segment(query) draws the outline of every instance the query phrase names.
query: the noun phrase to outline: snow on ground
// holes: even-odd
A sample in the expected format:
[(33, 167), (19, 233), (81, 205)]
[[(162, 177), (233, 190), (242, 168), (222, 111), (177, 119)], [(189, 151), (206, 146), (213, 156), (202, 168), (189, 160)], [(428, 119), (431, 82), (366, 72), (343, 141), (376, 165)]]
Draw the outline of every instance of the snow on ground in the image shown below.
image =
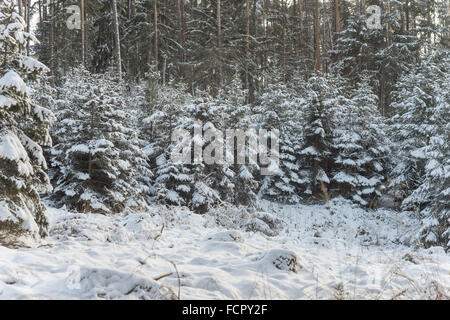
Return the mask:
[(264, 201), (261, 212), (250, 213), (244, 210), (220, 209), (202, 216), (194, 214), (185, 209), (169, 209), (154, 206), (148, 213), (107, 216), (91, 214), (80, 214), (50, 208), (51, 236), (35, 243), (29, 248), (11, 249), (0, 247), (0, 299), (178, 299), (246, 299), (425, 299), (448, 298), (450, 285), (450, 257), (441, 248), (419, 249), (415, 239), (419, 227), (411, 213), (399, 213), (385, 210), (367, 211), (358, 208), (343, 200), (334, 200), (328, 208), (322, 205), (279, 206)]

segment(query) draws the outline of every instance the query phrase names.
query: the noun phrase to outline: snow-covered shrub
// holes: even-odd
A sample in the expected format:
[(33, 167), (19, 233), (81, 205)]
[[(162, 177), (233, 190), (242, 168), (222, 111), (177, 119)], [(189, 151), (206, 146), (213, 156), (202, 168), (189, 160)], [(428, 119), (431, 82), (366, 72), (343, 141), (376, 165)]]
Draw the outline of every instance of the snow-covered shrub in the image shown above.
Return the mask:
[(242, 235), (239, 231), (234, 230), (231, 230), (227, 231), (221, 232), (208, 236), (208, 238), (206, 239), (213, 241), (235, 242), (244, 242), (244, 239)]
[(224, 203), (215, 207), (208, 211), (207, 218), (212, 220), (213, 225), (218, 225), (226, 228), (227, 229), (239, 229), (248, 232), (258, 232), (270, 237), (278, 235), (279, 231), (283, 228), (283, 221), (271, 214), (267, 212), (254, 211), (252, 210), (249, 212), (245, 206), (239, 206), (239, 207), (229, 204)]
[(262, 258), (261, 263), (266, 270), (270, 266), (280, 270), (292, 272), (296, 273), (299, 267), (297, 255), (293, 251), (280, 249), (273, 249), (266, 252)]

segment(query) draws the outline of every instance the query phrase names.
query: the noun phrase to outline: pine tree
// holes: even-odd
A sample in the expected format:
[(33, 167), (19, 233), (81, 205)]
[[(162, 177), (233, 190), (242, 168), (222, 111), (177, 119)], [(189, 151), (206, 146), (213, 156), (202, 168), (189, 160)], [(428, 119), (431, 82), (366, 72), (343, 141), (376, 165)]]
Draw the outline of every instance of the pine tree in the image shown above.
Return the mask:
[[(422, 62), (420, 66), (401, 78), (396, 89), (393, 93), (392, 102), (392, 106), (396, 113), (391, 120), (391, 140), (393, 141), (396, 158), (394, 163), (398, 164), (393, 169), (391, 173), (392, 179), (392, 183), (404, 185), (408, 196), (422, 184), (425, 170), (426, 158), (425, 149), (429, 143), (434, 125), (433, 126), (432, 116), (435, 105), (435, 93), (434, 84), (444, 77), (446, 70), (446, 65), (438, 62), (445, 61), (443, 54), (437, 51)], [(418, 198), (406, 198), (403, 202), (404, 209), (408, 207), (412, 204), (418, 206), (424, 201)]]
[(270, 85), (261, 96), (256, 112), (260, 112), (260, 118), (261, 128), (268, 130), (279, 130), (280, 134), (279, 141), (280, 148), (279, 159), (279, 169), (277, 174), (265, 177), (261, 191), (262, 195), (267, 198), (276, 201), (287, 203), (297, 203), (300, 199), (297, 194), (299, 186), (301, 182), (298, 175), (299, 169), (298, 159), (300, 151), (302, 139), (300, 106), (305, 102), (298, 98), (292, 90), (288, 90), (284, 84), (279, 83), (275, 85)]
[[(260, 166), (250, 155), (258, 153), (252, 145), (248, 143), (243, 150), (238, 150), (238, 146), (234, 144), (234, 148), (226, 149), (226, 155), (233, 159), (233, 164), (229, 163), (224, 179), (226, 179), (224, 183), (233, 188), (232, 197), (232, 203), (236, 205), (255, 206), (257, 199), (257, 191), (259, 187), (258, 173)], [(225, 128), (231, 130), (237, 130), (233, 133), (237, 133), (241, 130), (240, 134), (245, 134), (249, 141), (257, 138), (256, 133), (257, 128), (253, 110), (250, 104), (247, 103), (248, 89), (244, 89), (244, 85), (236, 72), (232, 81), (223, 92), (225, 107), (223, 119)], [(238, 163), (238, 157), (244, 157), (243, 163)], [(228, 134), (226, 140), (230, 139)], [(231, 139), (228, 143), (232, 143)]]
[(0, 2), (0, 149), (0, 231), (23, 233), (28, 232), (34, 235), (46, 236), (48, 223), (45, 213), (45, 205), (41, 202), (39, 194), (50, 191), (51, 187), (46, 171), (47, 167), (41, 147), (52, 145), (48, 130), (54, 115), (47, 109), (39, 106), (31, 101), (29, 89), (25, 81), (35, 81), (38, 75), (48, 71), (47, 67), (34, 59), (23, 54), (24, 49), (28, 41), (37, 41), (33, 35), (24, 31), (25, 20), (14, 10), (15, 1), (8, 1)]
[(311, 77), (305, 89), (306, 94), (307, 104), (304, 110), (303, 121), (303, 143), (300, 153), (300, 166), (302, 170), (300, 173), (300, 178), (303, 183), (302, 188), (303, 192), (308, 195), (318, 195), (319, 185), (323, 183), (330, 184), (329, 173), (330, 175), (329, 167), (332, 162), (332, 147), (331, 142), (332, 132), (333, 107), (335, 104), (335, 97), (337, 93), (331, 79), (329, 80), (322, 77)]
[(61, 104), (57, 113), (58, 122), (53, 135), (60, 137), (58, 142), (52, 150), (52, 158), (53, 166), (59, 169), (54, 181), (55, 191), (52, 197), (60, 207), (65, 205), (80, 212), (115, 213), (122, 211), (126, 208), (135, 209), (143, 209), (146, 205), (144, 197), (148, 187), (140, 177), (150, 175), (147, 165), (146, 157), (141, 150), (136, 130), (132, 124), (133, 119), (125, 104), (123, 94), (118, 83), (107, 75), (92, 75), (82, 69), (68, 75), (65, 83), (61, 89)]
[(335, 116), (335, 121), (339, 121), (335, 126), (334, 130), (333, 146), (337, 155), (335, 159), (334, 173), (332, 179), (339, 187), (341, 194), (364, 206), (374, 207), (376, 198), (381, 196), (380, 188), (387, 170), (386, 164), (389, 151), (389, 142), (385, 133), (384, 122), (377, 108), (377, 96), (373, 94), (367, 77), (352, 91), (350, 99), (340, 96)]
[(170, 205), (187, 206), (189, 202), (189, 196), (191, 192), (191, 184), (193, 177), (188, 167), (184, 164), (174, 163), (172, 157), (172, 151), (179, 141), (172, 141), (171, 137), (176, 129), (182, 129), (186, 124), (188, 119), (184, 110), (183, 106), (191, 101), (191, 97), (185, 93), (185, 88), (168, 85), (159, 85), (159, 75), (154, 68), (152, 72), (147, 73), (147, 80), (145, 86), (143, 87), (144, 93), (140, 94), (141, 98), (140, 132), (146, 144), (144, 151), (148, 157), (150, 165), (154, 173), (152, 181), (152, 197), (155, 202)]
[(422, 220), (421, 240), (427, 247), (433, 245), (442, 245), (447, 251), (450, 247), (450, 212), (448, 205), (450, 198), (450, 150), (448, 146), (448, 142), (450, 138), (450, 128), (448, 120), (450, 116), (450, 95), (448, 90), (450, 83), (450, 57), (448, 53), (439, 54), (439, 64), (445, 74), (432, 84), (433, 88), (433, 104), (430, 127), (429, 131), (430, 135), (429, 143), (423, 148), (425, 163), (423, 181), (408, 199), (409, 201), (422, 204), (421, 216)]
[(394, 10), (390, 7), (388, 2), (377, 0), (371, 4), (381, 7), (380, 28), (371, 28), (367, 26), (368, 21), (365, 12), (352, 14), (349, 18), (343, 30), (339, 34), (336, 45), (330, 52), (335, 62), (332, 66), (344, 76), (354, 81), (355, 83), (362, 80), (361, 75), (370, 76), (370, 83), (374, 91), (378, 96), (379, 104), (382, 115), (391, 114), (390, 105), (390, 94), (400, 76), (408, 72), (415, 64), (421, 47), (421, 43), (416, 36), (405, 31), (402, 27), (398, 17), (402, 9)]

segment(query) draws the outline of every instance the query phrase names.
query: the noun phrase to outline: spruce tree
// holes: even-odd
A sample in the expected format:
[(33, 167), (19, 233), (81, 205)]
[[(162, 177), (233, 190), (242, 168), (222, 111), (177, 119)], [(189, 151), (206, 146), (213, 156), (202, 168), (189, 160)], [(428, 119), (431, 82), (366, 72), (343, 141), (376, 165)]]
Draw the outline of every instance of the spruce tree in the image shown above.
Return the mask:
[(335, 98), (338, 93), (333, 83), (334, 79), (327, 79), (319, 76), (315, 76), (310, 78), (304, 90), (307, 104), (304, 108), (302, 117), (304, 134), (299, 158), (300, 166), (302, 169), (300, 176), (302, 183), (301, 189), (304, 194), (318, 196), (321, 185), (330, 183), (330, 167), (332, 163), (333, 152), (331, 139), (332, 137), (333, 110), (336, 103)]
[[(391, 140), (393, 141), (393, 145), (396, 164), (391, 172), (391, 179), (393, 184), (397, 184), (403, 185), (408, 196), (422, 184), (425, 170), (426, 158), (425, 150), (430, 140), (434, 126), (432, 119), (435, 106), (435, 96), (436, 94), (434, 84), (443, 79), (446, 71), (446, 63), (438, 63), (445, 60), (445, 53), (436, 51), (425, 59), (418, 68), (402, 77), (392, 95), (392, 106), (396, 114), (391, 118), (390, 123)], [(403, 202), (403, 207), (407, 208), (413, 205), (420, 207), (422, 200), (418, 198), (406, 198)]]
[[(232, 203), (236, 205), (255, 206), (257, 199), (257, 192), (260, 182), (258, 178), (260, 167), (256, 159), (256, 161), (249, 155), (257, 153), (255, 147), (247, 143), (244, 150), (239, 150), (236, 144), (234, 148), (226, 149), (226, 155), (232, 158), (234, 163), (229, 163), (226, 178), (227, 183), (233, 188), (232, 197)], [(231, 83), (225, 88), (224, 93), (225, 108), (223, 119), (225, 128), (231, 130), (235, 130), (234, 133), (238, 133), (241, 129), (241, 134), (245, 134), (248, 141), (257, 138), (257, 126), (254, 112), (251, 105), (247, 103), (248, 90), (244, 88), (243, 82), (239, 79), (238, 74), (235, 74)], [(238, 163), (238, 156), (245, 157), (244, 163)], [(231, 143), (229, 135), (225, 138)]]
[(297, 203), (300, 199), (297, 194), (300, 181), (298, 174), (300, 168), (298, 162), (302, 139), (301, 122), (301, 116), (300, 112), (303, 101), (297, 97), (294, 91), (289, 89), (282, 83), (270, 85), (262, 95), (255, 111), (259, 113), (259, 118), (260, 128), (268, 130), (279, 130), (280, 135), (279, 140), (279, 169), (277, 173), (273, 175), (266, 176), (263, 181), (261, 192), (263, 196), (274, 201), (289, 203)]
[(38, 194), (52, 191), (46, 171), (47, 167), (41, 146), (51, 146), (51, 139), (48, 131), (53, 115), (48, 109), (39, 106), (30, 99), (30, 91), (26, 83), (36, 80), (38, 75), (48, 71), (47, 67), (31, 57), (25, 56), (24, 51), (27, 41), (37, 41), (33, 35), (25, 32), (25, 22), (14, 9), (15, 2), (10, 0), (0, 2), (0, 149), (0, 230), (9, 233), (14, 232), (18, 234), (26, 232), (36, 235), (45, 236), (47, 232), (48, 222), (45, 212), (45, 207)]
[(65, 83), (61, 89), (61, 99), (59, 108), (56, 114), (59, 121), (55, 128), (54, 135), (58, 137), (58, 142), (52, 150), (52, 158), (53, 166), (58, 168), (54, 181), (55, 191), (52, 197), (60, 207), (64, 205), (80, 212), (113, 213), (121, 212), (126, 208), (138, 210), (145, 208), (144, 196), (148, 187), (140, 177), (150, 174), (147, 166), (146, 157), (141, 150), (136, 130), (131, 124), (132, 116), (126, 106), (120, 84), (108, 75), (92, 75), (88, 71), (81, 69), (68, 75)]
[(385, 165), (389, 151), (389, 142), (386, 136), (384, 122), (378, 110), (377, 103), (377, 96), (373, 94), (367, 77), (352, 91), (350, 99), (341, 96), (335, 114), (336, 124), (334, 130), (333, 146), (336, 154), (334, 171), (332, 180), (338, 185), (341, 194), (364, 206), (374, 206), (376, 198), (381, 196), (380, 188), (387, 170)]

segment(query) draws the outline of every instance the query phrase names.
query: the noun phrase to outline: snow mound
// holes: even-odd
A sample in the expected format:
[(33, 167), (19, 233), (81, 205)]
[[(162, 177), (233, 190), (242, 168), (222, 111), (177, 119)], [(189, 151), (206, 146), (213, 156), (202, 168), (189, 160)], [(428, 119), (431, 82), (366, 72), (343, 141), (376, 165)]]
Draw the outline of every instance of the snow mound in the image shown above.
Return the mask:
[(261, 260), (261, 264), (265, 266), (267, 270), (268, 265), (274, 267), (279, 270), (285, 271), (296, 272), (299, 266), (297, 262), (298, 260), (297, 256), (295, 252), (288, 250), (274, 249), (265, 253)]
[(240, 232), (233, 230), (229, 230), (231, 231), (226, 231), (217, 233), (212, 235), (207, 238), (209, 240), (216, 241), (235, 242), (244, 242), (244, 238)]
[(117, 299), (162, 300), (172, 300), (176, 299), (175, 293), (170, 289), (166, 287), (162, 287), (152, 280), (137, 276), (133, 274), (129, 274), (107, 269), (87, 269), (80, 269), (79, 275), (75, 270), (67, 280), (68, 286), (79, 291), (80, 296), (84, 299), (103, 299), (110, 300)]
[(244, 208), (231, 207), (226, 206), (216, 208), (207, 213), (208, 217), (212, 220), (213, 223), (224, 227), (228, 229), (239, 229), (246, 232), (258, 232), (271, 237), (278, 235), (283, 225), (283, 221), (271, 213), (265, 212), (249, 212)]

